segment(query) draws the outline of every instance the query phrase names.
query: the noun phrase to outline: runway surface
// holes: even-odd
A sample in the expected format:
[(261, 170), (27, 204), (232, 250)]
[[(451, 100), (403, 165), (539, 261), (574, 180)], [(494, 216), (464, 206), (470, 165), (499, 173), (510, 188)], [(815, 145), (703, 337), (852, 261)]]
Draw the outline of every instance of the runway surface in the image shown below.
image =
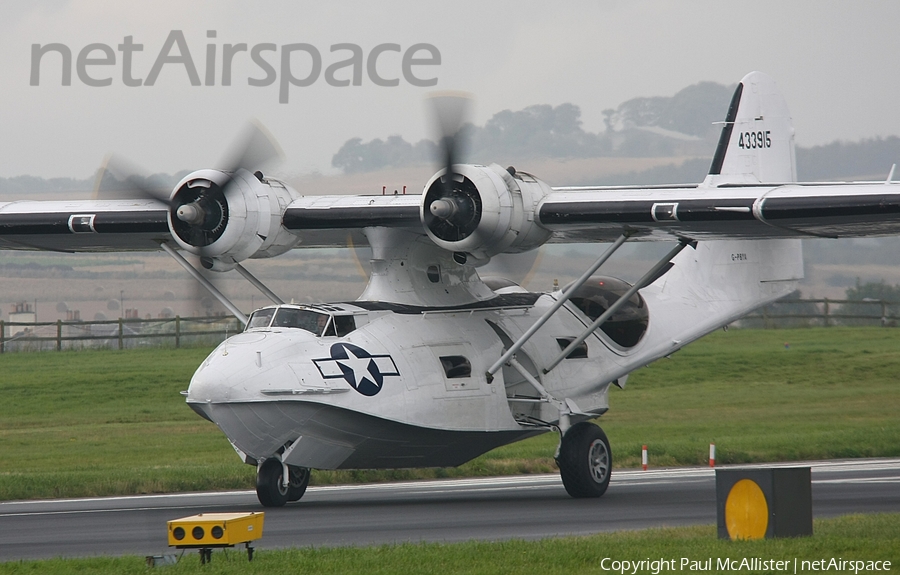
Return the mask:
[[(279, 509), (265, 509), (264, 537), (255, 544), (257, 549), (299, 546), (365, 545), (409, 541), (443, 541), (525, 539), (652, 527), (716, 523), (715, 471), (708, 468), (680, 468), (643, 471), (614, 471), (608, 493), (599, 499), (575, 500), (566, 494), (558, 475), (543, 475), (342, 486), (311, 487), (301, 501)], [(70, 557), (100, 555), (156, 555), (172, 552), (166, 541), (166, 521), (205, 512), (241, 512), (262, 510), (253, 491), (16, 502), (0, 503), (0, 562), (25, 558)], [(811, 466), (814, 517), (828, 517), (852, 513), (900, 512), (900, 459), (869, 459), (745, 467)]]

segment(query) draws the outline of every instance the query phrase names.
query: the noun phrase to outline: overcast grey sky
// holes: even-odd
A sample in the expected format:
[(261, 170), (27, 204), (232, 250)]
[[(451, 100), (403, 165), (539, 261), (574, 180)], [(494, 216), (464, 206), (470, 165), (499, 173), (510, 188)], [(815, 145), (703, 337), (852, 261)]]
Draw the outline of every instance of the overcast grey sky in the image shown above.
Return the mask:
[[(60, 0), (34, 3), (4, 2), (0, 10), (0, 62), (3, 74), (0, 108), (0, 176), (89, 177), (108, 152), (118, 152), (154, 173), (213, 166), (247, 118), (259, 118), (277, 138), (288, 157), (278, 173), (331, 172), (330, 158), (349, 137), (368, 139), (399, 134), (411, 142), (431, 134), (423, 97), (434, 89), (471, 91), (477, 97), (473, 120), (479, 124), (499, 110), (571, 102), (581, 107), (586, 130), (602, 130), (602, 111), (635, 96), (669, 96), (688, 85), (707, 80), (731, 85), (752, 69), (765, 71), (777, 80), (790, 106), (800, 146), (900, 134), (900, 78), (895, 72), (900, 46), (900, 1), (722, 1), (609, 0), (556, 3), (541, 1), (494, 2), (463, 0), (438, 3), (405, 0), (312, 2), (273, 0), (263, 2), (158, 0), (139, 4), (114, 0)], [(430, 43), (441, 52), (441, 65), (417, 67), (420, 77), (438, 79), (436, 88), (412, 86), (402, 78), (400, 53), (385, 52), (378, 59), (378, 72), (385, 78), (401, 78), (399, 87), (375, 87), (363, 69), (362, 86), (334, 87), (324, 80), (324, 70), (350, 53), (331, 52), (331, 46), (341, 43), (359, 44), (367, 58), (373, 46), (398, 43), (403, 51), (415, 43)], [(220, 86), (223, 44), (311, 44), (322, 54), (322, 73), (310, 87), (290, 87), (288, 103), (279, 103), (280, 51), (262, 53), (279, 75), (272, 86), (248, 86), (248, 79), (266, 76), (245, 51), (234, 58), (232, 86)], [(217, 46), (216, 86), (192, 86), (183, 64), (165, 64), (153, 86), (128, 87), (123, 84), (123, 53), (116, 48), (129, 35), (144, 51), (133, 53), (132, 77), (146, 79), (171, 30), (182, 30), (202, 83), (208, 42)], [(115, 53), (115, 65), (85, 68), (95, 79), (112, 78), (110, 87), (88, 87), (78, 77), (75, 64), (80, 50), (92, 43), (107, 44)], [(59, 54), (51, 53), (42, 58), (40, 86), (30, 86), (32, 44), (64, 43), (73, 53), (72, 86), (61, 86)], [(293, 71), (299, 77), (309, 74), (309, 60), (296, 53)], [(337, 77), (351, 77), (346, 67)]]

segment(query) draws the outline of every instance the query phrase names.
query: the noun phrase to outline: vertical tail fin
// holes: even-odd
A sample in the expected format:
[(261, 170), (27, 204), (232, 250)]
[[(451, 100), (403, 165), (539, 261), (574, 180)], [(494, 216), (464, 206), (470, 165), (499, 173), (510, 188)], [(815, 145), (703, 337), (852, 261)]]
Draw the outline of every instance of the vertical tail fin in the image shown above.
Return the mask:
[(794, 132), (789, 111), (785, 101), (772, 78), (762, 72), (751, 72), (742, 79), (733, 96), (705, 185), (773, 183), (795, 182), (797, 178), (794, 145)]

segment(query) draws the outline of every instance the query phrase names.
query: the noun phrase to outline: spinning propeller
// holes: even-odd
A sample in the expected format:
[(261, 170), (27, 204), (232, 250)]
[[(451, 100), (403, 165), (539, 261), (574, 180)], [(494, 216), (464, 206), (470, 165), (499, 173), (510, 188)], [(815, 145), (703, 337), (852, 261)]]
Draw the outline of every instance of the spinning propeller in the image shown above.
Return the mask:
[(241, 200), (240, 181), (255, 177), (262, 180), (262, 172), (249, 173), (274, 160), (283, 158), (281, 149), (268, 131), (258, 123), (249, 122), (232, 145), (220, 164), (226, 177), (216, 177), (202, 171), (187, 176), (175, 190), (151, 177), (143, 177), (134, 165), (117, 156), (108, 157), (96, 183), (95, 197), (112, 196), (118, 199), (151, 199), (168, 206), (171, 230), (189, 251), (199, 258), (199, 266), (186, 264), (198, 274), (192, 301), (198, 301), (209, 316), (213, 305), (205, 290), (210, 291), (231, 310), (228, 304), (220, 298), (207, 270), (223, 271), (231, 268), (236, 260), (229, 257), (218, 258), (222, 249), (210, 247), (224, 234), (229, 223), (230, 201)]
[(426, 193), (424, 201), (424, 212), (425, 224), (434, 235), (446, 241), (458, 241), (472, 234), (477, 228), (481, 217), (482, 209), (481, 198), (475, 185), (455, 170), (465, 146), (464, 129), (472, 98), (461, 93), (443, 93), (431, 97), (430, 100), (439, 133), (439, 145), (444, 174), (433, 183)]
[[(191, 180), (173, 192), (152, 184), (154, 179), (136, 175), (140, 172), (132, 164), (117, 156), (109, 156), (97, 185), (99, 194), (106, 189), (115, 189), (117, 198), (153, 199), (169, 206), (173, 231), (182, 241), (196, 248), (201, 256), (205, 256), (203, 248), (212, 244), (224, 233), (229, 217), (229, 210), (226, 192), (232, 181), (223, 186), (202, 178)], [(221, 165), (224, 172), (235, 174), (241, 170), (251, 172), (272, 161), (283, 157), (280, 147), (268, 131), (257, 122), (250, 122), (233, 144)], [(256, 172), (257, 177), (261, 177), (261, 172)]]

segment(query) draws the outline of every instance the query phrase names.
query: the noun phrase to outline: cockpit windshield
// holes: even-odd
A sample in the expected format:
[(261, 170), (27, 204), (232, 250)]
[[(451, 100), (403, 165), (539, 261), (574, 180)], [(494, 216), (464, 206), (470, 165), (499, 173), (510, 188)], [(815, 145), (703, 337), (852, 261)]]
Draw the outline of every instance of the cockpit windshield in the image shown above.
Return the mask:
[(272, 325), (273, 328), (280, 327), (303, 329), (317, 335), (323, 335), (331, 318), (330, 315), (306, 309), (302, 309), (283, 307), (277, 310)]
[(335, 316), (310, 309), (291, 307), (279, 307), (277, 308), (266, 308), (258, 310), (251, 315), (246, 329), (261, 328), (296, 328), (305, 330), (318, 336), (344, 336), (356, 328), (353, 316)]
[(258, 310), (252, 314), (245, 329), (262, 328), (268, 327), (271, 320), (275, 312), (275, 308), (266, 308)]

